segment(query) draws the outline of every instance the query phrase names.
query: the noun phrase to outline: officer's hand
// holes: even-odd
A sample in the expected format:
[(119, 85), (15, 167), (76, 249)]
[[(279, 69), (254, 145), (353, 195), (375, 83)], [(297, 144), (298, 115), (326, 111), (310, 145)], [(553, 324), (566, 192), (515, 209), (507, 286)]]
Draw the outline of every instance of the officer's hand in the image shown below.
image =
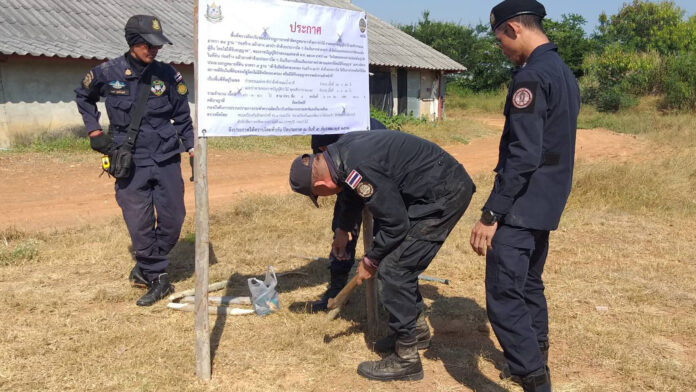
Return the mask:
[(188, 153), (191, 159), (192, 158), (195, 156), (194, 149), (195, 148), (192, 148), (188, 150)]
[(364, 280), (368, 280), (373, 278), (377, 270), (367, 265), (365, 262), (366, 257), (364, 257), (362, 261), (359, 263), (357, 271), (357, 285), (361, 285)]
[(348, 255), (346, 251), (346, 247), (352, 236), (351, 236), (350, 232), (345, 231), (337, 227), (335, 234), (332, 245), (332, 251), (335, 257), (339, 260), (348, 260)]
[(471, 234), (470, 243), (472, 248), (477, 254), (481, 256), (485, 256), (488, 249), (492, 249), (492, 240), (495, 233), (497, 229), (498, 224), (497, 222), (492, 225), (486, 225), (479, 221), (478, 221), (473, 228)]
[(90, 145), (92, 149), (106, 155), (111, 151), (114, 145), (113, 138), (110, 134), (104, 134), (101, 130), (97, 131), (90, 132)]

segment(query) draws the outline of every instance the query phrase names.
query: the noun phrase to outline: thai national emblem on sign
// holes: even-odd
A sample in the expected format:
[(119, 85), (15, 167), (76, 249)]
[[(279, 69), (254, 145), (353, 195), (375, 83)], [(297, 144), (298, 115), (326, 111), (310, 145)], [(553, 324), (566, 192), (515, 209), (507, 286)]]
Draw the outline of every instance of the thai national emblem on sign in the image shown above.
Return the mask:
[(208, 21), (215, 23), (220, 22), (223, 18), (221, 11), (221, 6), (217, 5), (216, 5), (214, 1), (212, 4), (208, 4), (207, 7), (206, 15), (205, 16)]

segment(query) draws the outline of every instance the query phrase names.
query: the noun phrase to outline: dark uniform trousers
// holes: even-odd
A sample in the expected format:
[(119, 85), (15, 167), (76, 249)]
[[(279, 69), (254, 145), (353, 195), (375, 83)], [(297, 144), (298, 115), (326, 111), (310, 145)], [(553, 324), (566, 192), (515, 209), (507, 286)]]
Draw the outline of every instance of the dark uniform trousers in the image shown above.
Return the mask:
[(548, 251), (549, 231), (530, 229), (500, 224), (492, 240), (492, 248), (488, 252), (486, 258), (486, 275), (485, 280), (488, 317), (502, 347), (505, 347), (504, 354), (513, 375), (525, 376), (545, 366), (538, 343), (548, 341), (548, 315), (543, 282), (541, 278)]
[(152, 280), (168, 266), (167, 254), (177, 243), (185, 216), (184, 193), (184, 187), (180, 165), (180, 156), (177, 155), (167, 161), (146, 166), (136, 166), (129, 178), (117, 179), (115, 183), (116, 199), (122, 210), (123, 216), (131, 238), (134, 253), (137, 264), (141, 269), (148, 280)]
[(380, 296), (383, 305), (389, 313), (389, 326), (397, 335), (398, 339), (408, 342), (417, 339), (414, 335), (416, 320), (423, 307), (422, 297), (418, 285), (418, 277), (429, 265), (450, 233), (466, 210), (470, 202), (475, 186), (462, 166), (458, 165), (446, 183), (450, 190), (444, 201), (444, 209), (434, 216), (411, 217), (409, 231), (404, 241), (380, 262), (378, 273)]

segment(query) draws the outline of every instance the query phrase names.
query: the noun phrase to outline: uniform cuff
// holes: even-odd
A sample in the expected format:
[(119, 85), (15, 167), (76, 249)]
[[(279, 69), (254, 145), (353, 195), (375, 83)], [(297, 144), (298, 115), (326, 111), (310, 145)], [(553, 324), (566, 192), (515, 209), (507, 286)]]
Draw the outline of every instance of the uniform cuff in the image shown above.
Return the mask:
[(514, 200), (512, 198), (500, 195), (492, 192), (488, 199), (483, 208), (492, 211), (497, 214), (502, 215), (506, 215), (511, 208)]
[(379, 265), (379, 261), (377, 260), (375, 260), (367, 256), (364, 256), (362, 260), (362, 262), (365, 266), (370, 268), (371, 269), (375, 270), (377, 269)]
[(90, 134), (88, 133), (98, 130), (103, 130), (98, 121), (90, 121), (85, 123), (85, 128), (88, 135)]

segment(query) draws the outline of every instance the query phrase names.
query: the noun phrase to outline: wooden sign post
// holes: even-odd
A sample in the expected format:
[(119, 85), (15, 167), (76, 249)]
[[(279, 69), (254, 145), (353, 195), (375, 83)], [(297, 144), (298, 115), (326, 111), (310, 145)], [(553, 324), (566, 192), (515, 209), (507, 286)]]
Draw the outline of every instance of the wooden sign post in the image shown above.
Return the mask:
[[(201, 133), (198, 129), (198, 96), (196, 96), (195, 110), (196, 116), (196, 131), (194, 164), (195, 194), (195, 220), (196, 224), (195, 257), (195, 285), (194, 318), (196, 366), (196, 374), (199, 379), (209, 382), (211, 374), (210, 331), (208, 309), (209, 259), (209, 210), (207, 168), (207, 140), (204, 129)], [(196, 86), (199, 80), (198, 53), (198, 3), (197, 0), (194, 4), (194, 51), (195, 59), (194, 67)]]

